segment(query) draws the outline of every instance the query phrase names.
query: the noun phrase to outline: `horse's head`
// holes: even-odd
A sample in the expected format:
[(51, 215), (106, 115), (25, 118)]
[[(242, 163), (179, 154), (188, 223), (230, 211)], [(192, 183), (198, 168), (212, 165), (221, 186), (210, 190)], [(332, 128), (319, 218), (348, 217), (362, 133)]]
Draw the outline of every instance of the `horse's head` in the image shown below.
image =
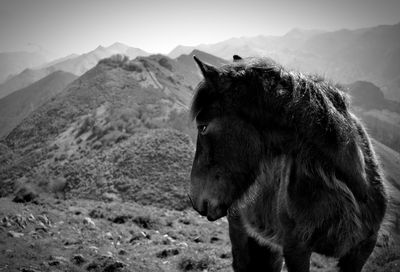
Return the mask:
[(226, 215), (229, 208), (236, 200), (240, 198), (254, 181), (259, 173), (259, 167), (264, 148), (260, 132), (253, 120), (254, 115), (260, 114), (260, 106), (263, 88), (255, 77), (254, 73), (245, 70), (239, 58), (235, 63), (219, 68), (203, 63), (195, 57), (204, 77), (198, 88), (192, 104), (191, 114), (197, 125), (198, 131), (196, 152), (191, 173), (190, 199), (195, 210), (206, 217), (211, 221), (216, 220)]

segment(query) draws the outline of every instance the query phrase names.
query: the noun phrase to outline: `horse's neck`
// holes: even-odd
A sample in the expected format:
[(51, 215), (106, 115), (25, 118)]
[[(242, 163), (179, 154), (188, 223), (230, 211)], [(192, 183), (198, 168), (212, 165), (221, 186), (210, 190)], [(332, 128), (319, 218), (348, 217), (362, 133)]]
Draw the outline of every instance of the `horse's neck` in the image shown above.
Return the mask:
[(277, 215), (277, 210), (279, 202), (279, 192), (282, 182), (287, 182), (288, 173), (290, 172), (291, 161), (289, 157), (285, 155), (282, 155), (265, 159), (260, 166), (260, 171), (258, 177), (238, 203), (237, 209), (240, 213), (248, 222), (252, 222), (257, 225), (267, 225), (269, 220), (274, 220)]

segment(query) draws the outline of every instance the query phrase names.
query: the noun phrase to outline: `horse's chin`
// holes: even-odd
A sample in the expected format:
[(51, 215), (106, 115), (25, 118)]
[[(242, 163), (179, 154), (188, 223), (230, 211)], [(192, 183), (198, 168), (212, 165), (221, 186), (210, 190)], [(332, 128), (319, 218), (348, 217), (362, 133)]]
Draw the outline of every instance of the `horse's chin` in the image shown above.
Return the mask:
[(213, 209), (209, 209), (206, 216), (207, 216), (207, 219), (212, 222), (213, 221), (215, 221), (227, 215), (228, 209), (228, 208), (224, 206), (220, 206)]

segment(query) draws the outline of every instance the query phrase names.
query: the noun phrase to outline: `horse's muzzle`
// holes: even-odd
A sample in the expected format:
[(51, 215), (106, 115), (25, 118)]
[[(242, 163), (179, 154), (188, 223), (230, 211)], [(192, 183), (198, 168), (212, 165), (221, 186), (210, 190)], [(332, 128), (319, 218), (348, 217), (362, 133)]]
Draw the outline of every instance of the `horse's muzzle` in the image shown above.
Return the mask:
[(227, 215), (227, 207), (224, 205), (214, 205), (210, 204), (213, 202), (208, 201), (205, 199), (201, 198), (197, 201), (193, 201), (189, 194), (188, 196), (189, 198), (193, 208), (202, 216), (206, 216), (209, 221), (214, 221)]

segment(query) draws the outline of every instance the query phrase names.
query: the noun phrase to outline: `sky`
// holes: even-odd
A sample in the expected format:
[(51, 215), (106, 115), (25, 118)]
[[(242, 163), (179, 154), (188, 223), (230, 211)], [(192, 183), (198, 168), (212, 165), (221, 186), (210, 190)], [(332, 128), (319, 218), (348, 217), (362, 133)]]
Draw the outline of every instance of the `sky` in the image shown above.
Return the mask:
[(176, 45), (197, 45), (203, 43), (214, 43), (234, 37), (266, 35), (282, 35), (294, 28), (330, 30), (362, 28), (385, 24), (396, 24), (400, 22), (400, 0), (309, 0), (305, 1), (295, 0), (203, 0), (199, 1), (187, 0), (43, 0), (0, 0), (0, 52), (11, 51), (43, 49), (58, 57), (74, 53), (79, 54), (93, 50), (99, 45), (108, 46), (117, 41), (153, 53), (169, 53)]

